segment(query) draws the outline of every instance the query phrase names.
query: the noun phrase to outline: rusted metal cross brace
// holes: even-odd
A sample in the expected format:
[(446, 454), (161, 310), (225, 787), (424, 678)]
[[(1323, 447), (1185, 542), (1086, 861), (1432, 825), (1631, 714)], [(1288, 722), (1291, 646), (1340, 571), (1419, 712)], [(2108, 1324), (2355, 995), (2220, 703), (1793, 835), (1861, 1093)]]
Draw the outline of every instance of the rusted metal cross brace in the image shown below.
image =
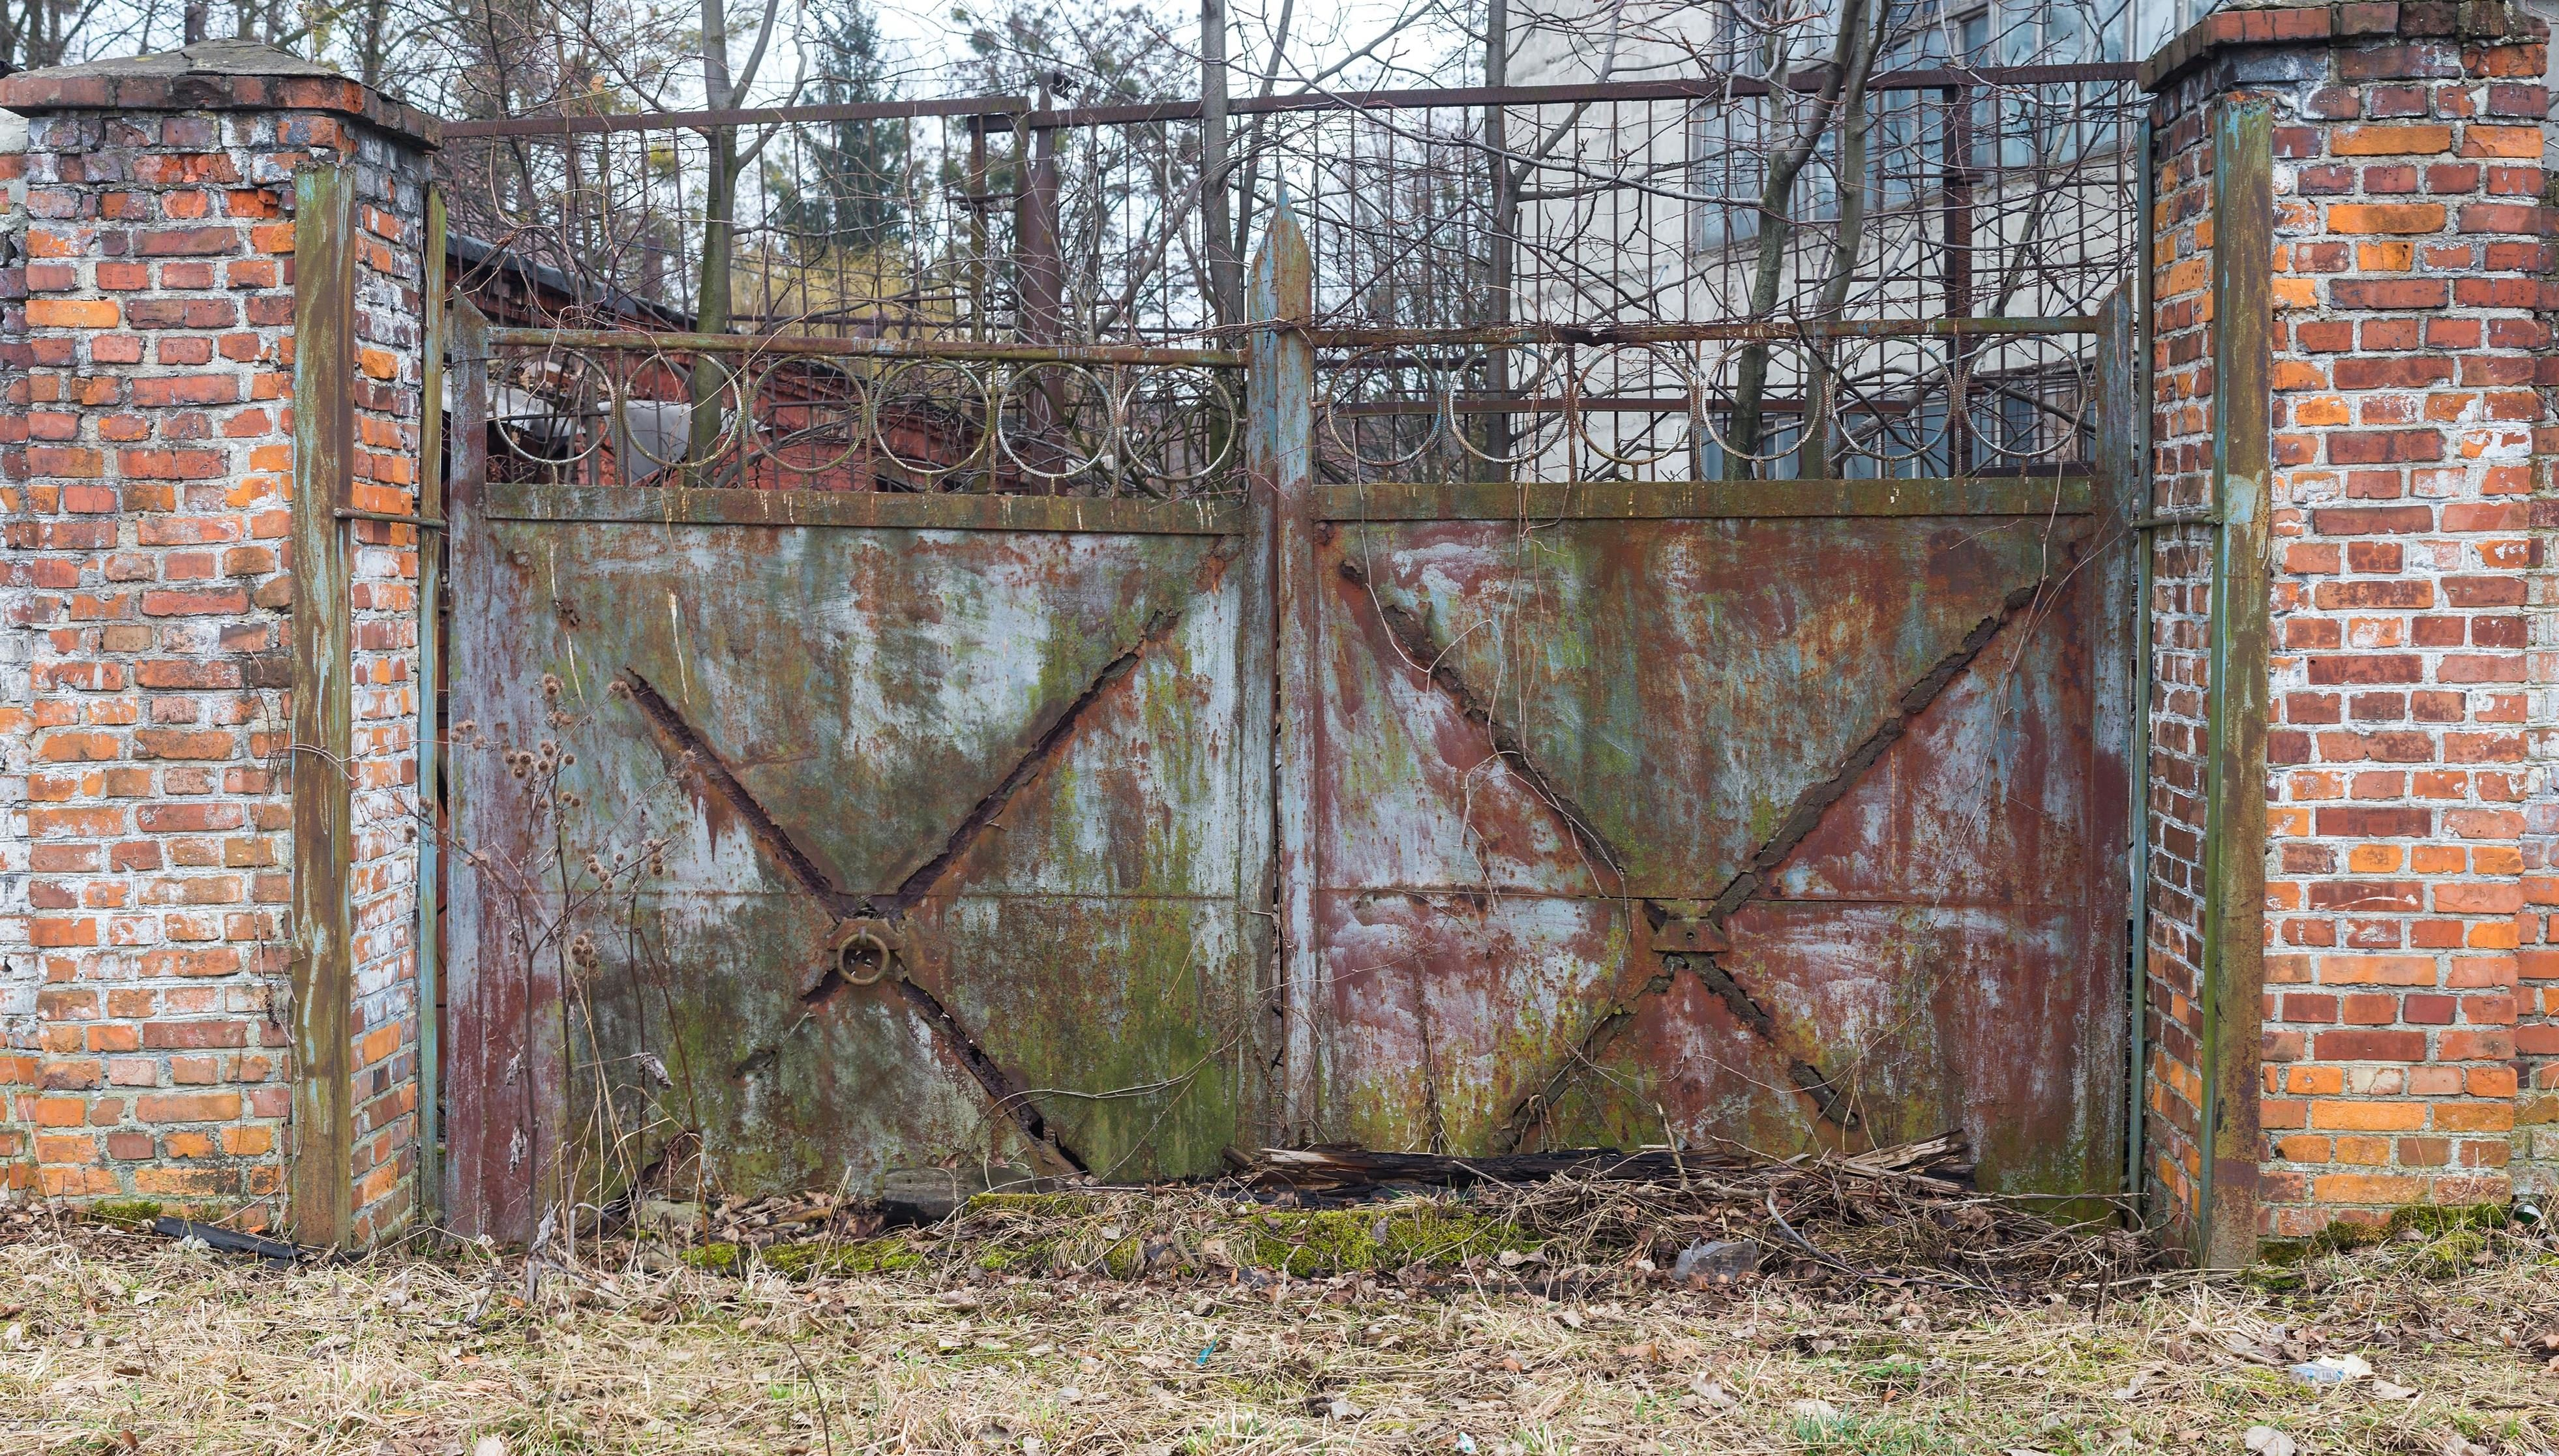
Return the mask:
[[(1847, 1132), (1859, 1125), (1853, 1096), (1807, 1055), (1787, 1045), (1774, 1016), (1720, 956), (1731, 948), (1727, 928), (1733, 914), (1764, 893), (1774, 872), (1909, 726), (1980, 655), (2008, 622), (2042, 603), (2077, 564), (2074, 544), (2044, 577), (2010, 594), (1918, 678), (1892, 697), (1881, 718), (1834, 770), (1801, 791), (1776, 828), (1757, 846), (1701, 917), (1685, 918), (1652, 899), (1641, 900), (1652, 949), (1663, 955), (1662, 968), (1631, 985), (1622, 980), (1566, 1061), (1536, 1080), (1494, 1132), (1496, 1150), (1513, 1152), (1534, 1128), (1577, 1068), (1589, 1064), (1634, 1017), (1639, 1002), (1669, 990), (1678, 971), (1687, 970), (1728, 1009), (1739, 1025), (1787, 1059), (1790, 1078), (1822, 1119)], [(1627, 858), (1535, 759), (1523, 735), (1499, 713), (1496, 702), (1469, 682), (1424, 613), (1377, 591), (1367, 570), (1356, 560), (1341, 564), (1342, 577), (1365, 590), (1394, 643), (1466, 717), (1484, 730), (1492, 750), (1529, 788), (1579, 849), (1623, 890)]]
[[(939, 849), (889, 891), (873, 893), (851, 891), (764, 807), (696, 728), (635, 668), (620, 674), (665, 753), (699, 794), (715, 799), (742, 823), (761, 852), (837, 922), (827, 946), (795, 988), (804, 1006), (815, 1012), (849, 988), (888, 981), (1001, 1113), (1016, 1125), (1034, 1152), (1054, 1164), (1046, 1172), (1087, 1173), (1088, 1163), (1042, 1115), (1022, 1081), (993, 1059), (945, 1002), (912, 974), (919, 967), (934, 968), (938, 953), (910, 916), (951, 874), (1022, 790), (1069, 744), (1096, 704), (1134, 671), (1146, 650), (1169, 635), (1182, 619), (1181, 605), (1150, 615), (1129, 645), (1105, 663), (949, 834)], [(1209, 554), (1191, 582), (1192, 596), (1214, 588), (1237, 551), (1229, 540)]]

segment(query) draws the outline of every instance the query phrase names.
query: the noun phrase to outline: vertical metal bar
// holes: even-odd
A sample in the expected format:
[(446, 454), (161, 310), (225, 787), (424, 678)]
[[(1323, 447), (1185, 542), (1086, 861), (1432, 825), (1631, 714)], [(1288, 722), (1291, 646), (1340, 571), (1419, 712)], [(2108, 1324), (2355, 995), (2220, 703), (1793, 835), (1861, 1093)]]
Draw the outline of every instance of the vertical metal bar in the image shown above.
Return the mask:
[(971, 340), (983, 341), (986, 337), (986, 314), (988, 294), (987, 161), (985, 128), (990, 117), (968, 117), (970, 133), (967, 182), (969, 266), (968, 282), (971, 304)]
[(1055, 155), (1056, 128), (1050, 127), (1031, 128), (1028, 173), (1021, 180), (1016, 244), (1022, 301), (1021, 339), (1033, 343), (1063, 342), (1063, 294), (1059, 231), (1059, 179)]
[(1242, 276), (1235, 253), (1229, 191), (1227, 0), (1201, 0), (1201, 223), (1209, 280), (1211, 321), (1222, 329), (1239, 323), (1242, 313)]
[(293, 838), (291, 1020), (293, 1075), (290, 1227), (297, 1241), (324, 1246), (343, 1242), (352, 1226), (352, 1121), (349, 1041), (354, 964), (354, 927), (350, 900), (352, 849), (352, 636), (343, 525), (334, 512), (350, 503), (353, 418), (356, 177), (351, 167), (314, 166), (297, 173), (295, 238), (294, 487), (289, 519), (293, 559), (291, 800)]
[[(1947, 113), (1941, 189), (1941, 229), (1945, 250), (1941, 271), (1944, 316), (1949, 319), (1971, 318), (1973, 306), (1974, 199), (1971, 153), (1974, 144), (1971, 87), (1958, 85), (1940, 93)], [(1954, 359), (1946, 434), (1949, 477), (1966, 474), (1970, 464), (1969, 420), (1971, 338), (1961, 337), (1948, 342)]]
[[(1483, 118), (1489, 178), (1487, 324), (1502, 325), (1512, 322), (1516, 259), (1517, 205), (1512, 191), (1505, 107), (1488, 103)], [(1486, 87), (1507, 85), (1507, 0), (1487, 0), (1484, 67)], [(1502, 462), (1511, 454), (1511, 418), (1505, 413), (1483, 415), (1488, 462), (1480, 462), (1489, 481), (1509, 481), (1511, 468)], [(1497, 400), (1511, 393), (1511, 351), (1495, 346), (1488, 354), (1486, 388)]]
[(1249, 491), (1267, 529), (1274, 616), (1275, 774), (1278, 945), (1276, 985), (1284, 1022), (1280, 1135), (1302, 1138), (1316, 1131), (1321, 1074), (1316, 1025), (1320, 970), (1314, 900), (1317, 868), (1313, 838), (1318, 719), (1316, 655), (1319, 591), (1312, 493), (1313, 350), (1304, 329), (1312, 317), (1311, 259), (1294, 212), (1283, 203), (1273, 218), (1253, 266), (1249, 303), (1249, 414), (1245, 456)]
[[(485, 963), (479, 923), (490, 915), (490, 891), (466, 862), (451, 887), (452, 954), (447, 969), (453, 1026), (443, 1204), (447, 1226), (464, 1238), (525, 1238), (531, 1231), (529, 1188), (516, 1175), (513, 1144), (524, 1119), (514, 1109), (527, 1101), (525, 1059), (529, 1055), (516, 1001), (526, 992), (503, 981), (503, 968)], [(451, 667), (457, 720), (475, 717), (473, 691), (490, 680), (479, 659), (487, 653), (468, 614), (494, 569), (487, 525), (477, 514), (488, 472), (490, 347), (487, 321), (467, 298), (455, 298), (449, 314), (453, 386), (447, 532), (457, 613)], [(448, 813), (458, 839), (471, 832), (473, 773), (454, 771), (447, 782)]]
[[(2126, 1136), (2126, 1190), (2138, 1218), (2144, 1214), (2148, 1073), (2148, 936), (2151, 839), (2149, 801), (2154, 640), (2152, 618), (2155, 584), (2155, 536), (2147, 530), (2134, 531), (2137, 575), (2134, 603), (2134, 675), (2130, 797), (2131, 822), (2130, 870), (2129, 1119)], [(2146, 115), (2138, 126), (2134, 270), (2132, 274), (2134, 418), (2130, 467), (2137, 483), (2136, 519), (2154, 515), (2152, 304), (2155, 190), (2153, 123)]]
[[(432, 1223), (441, 1212), (441, 1109), (438, 920), (441, 820), (438, 813), (440, 646), (443, 532), (417, 531), (417, 691), (415, 797), (418, 808), (415, 951), (417, 1012), (417, 1206), (420, 1222)], [(421, 359), (419, 515), (429, 519), (445, 517), (442, 417), (444, 361), (446, 258), (446, 211), (440, 190), (430, 188), (427, 199)]]
[(2220, 524), (2212, 566), (2205, 812), (2202, 1005), (2204, 1093), (2198, 1253), (2206, 1267), (2232, 1267), (2252, 1260), (2256, 1245), (2267, 810), (2265, 788), (2270, 630), (2271, 310), (2273, 223), (2270, 109), (2262, 98), (2225, 101), (2214, 117), (2212, 295), (2213, 306), (2212, 486)]
[[(2130, 524), (2146, 515), (2147, 481), (2140, 467), (2138, 446), (2143, 376), (2137, 358), (2137, 291), (2127, 279), (2107, 299), (2100, 312), (2102, 330), (2096, 341), (2097, 555), (2092, 587), (2093, 759), (2089, 846), (2096, 859), (2091, 877), (2092, 952), (2112, 956), (2125, 971), (2137, 1024), (2141, 957), (2129, 928), (2138, 923), (2140, 869), (2132, 854), (2140, 834), (2127, 823), (2112, 821), (2107, 801), (2119, 792), (2124, 818), (2138, 822), (2142, 813), (2139, 757), (2148, 705), (2137, 689), (2143, 636), (2138, 625), (2139, 559), (2145, 537)], [(2127, 1149), (2140, 1111), (2136, 1058), (2129, 1051), (2141, 1038), (2137, 1025), (2117, 1025), (2124, 1042), (2107, 1037), (2097, 1047), (2126, 1047), (2122, 1135)], [(2109, 766), (2123, 776), (2111, 785), (2104, 776)], [(2122, 759), (2110, 765), (2108, 755), (2121, 751)]]

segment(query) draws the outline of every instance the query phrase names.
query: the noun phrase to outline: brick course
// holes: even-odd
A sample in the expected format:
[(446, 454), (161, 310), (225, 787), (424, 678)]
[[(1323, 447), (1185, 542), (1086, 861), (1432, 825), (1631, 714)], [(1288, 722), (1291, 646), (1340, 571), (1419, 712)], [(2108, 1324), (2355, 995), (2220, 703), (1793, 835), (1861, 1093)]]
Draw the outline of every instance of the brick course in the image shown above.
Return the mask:
[[(236, 1214), (249, 1228), (278, 1224), (290, 1094), (285, 1009), (290, 874), (290, 561), (293, 176), (304, 165), (354, 163), (360, 179), (358, 447), (351, 505), (402, 512), (415, 491), (424, 153), (417, 136), (351, 82), (329, 77), (201, 74), (186, 80), (38, 72), (0, 82), (0, 103), (29, 113), (25, 150), (0, 161), (24, 195), (6, 218), (12, 264), (0, 273), (0, 482), (10, 558), (0, 576), (0, 728), (7, 729), (5, 872), (24, 900), (0, 906), (0, 1086), (13, 1119), (0, 1135), (10, 1185), (66, 1196), (142, 1195)], [(349, 547), (357, 635), (355, 1105), (360, 1239), (406, 1217), (415, 1120), (412, 818), (416, 543), (409, 528), (354, 522)], [(260, 64), (235, 43), (216, 43), (229, 66)]]

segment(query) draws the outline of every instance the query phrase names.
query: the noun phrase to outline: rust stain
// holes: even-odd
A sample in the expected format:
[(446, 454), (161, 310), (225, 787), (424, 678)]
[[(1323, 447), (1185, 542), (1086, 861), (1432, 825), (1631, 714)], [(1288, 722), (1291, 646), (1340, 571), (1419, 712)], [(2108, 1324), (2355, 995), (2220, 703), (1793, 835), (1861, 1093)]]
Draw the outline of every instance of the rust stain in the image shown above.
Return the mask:
[[(1472, 722), (1484, 730), (1495, 752), (1523, 779), (1583, 853), (1606, 868), (1622, 889), (1626, 857), (1590, 824), (1589, 817), (1539, 765), (1524, 738), (1467, 679), (1448, 649), (1436, 639), (1424, 615), (1374, 591), (1367, 571), (1358, 561), (1345, 559), (1338, 573), (1368, 596), (1398, 649)], [(1687, 967), (1726, 1004), (1738, 1024), (1788, 1059), (1790, 1077), (1823, 1118), (1852, 1131), (1858, 1120), (1850, 1099), (1816, 1064), (1786, 1049), (1773, 1017), (1712, 954), (1666, 954), (1662, 970), (1631, 992), (1610, 997), (1609, 1009), (1580, 1044), (1580, 1056), (1545, 1081), (1515, 1106), (1495, 1133), (1498, 1146), (1516, 1149), (1573, 1067), (1587, 1062), (1631, 1015), (1635, 999), (1668, 990), (1672, 974)], [(1943, 661), (1897, 701), (1904, 710), (1859, 748), (1837, 778), (1840, 787), (1818, 802), (1827, 803), (1871, 764), (1905, 722), (1961, 668)], [(1818, 807), (1798, 826), (1819, 788), (1804, 797), (1771, 844), (1780, 860), (1820, 816)], [(1671, 917), (1667, 908), (1647, 899), (1639, 907), (1656, 928)], [(1967, 662), (1988, 639), (1978, 628), (1956, 655)], [(1720, 899), (1709, 921), (1718, 932), (1730, 912)], [(1757, 867), (1770, 848), (1764, 847), (1751, 861)], [(1430, 1049), (1425, 1045), (1426, 1080), (1430, 1075)], [(1923, 687), (1927, 698), (1912, 701)]]
[[(878, 913), (870, 900), (845, 891), (786, 832), (693, 727), (638, 671), (626, 668), (621, 677), (677, 768), (703, 796), (745, 824), (754, 843), (840, 921)], [(994, 1108), (1012, 1120), (1034, 1148), (1047, 1148), (1076, 1173), (1089, 1171), (1085, 1163), (1046, 1122), (1019, 1080), (992, 1059), (939, 998), (909, 977), (897, 977), (894, 987), (988, 1097)], [(1005, 781), (1004, 794), (1026, 777), (1045, 751), (1052, 751), (1076, 718), (1071, 708)], [(848, 984), (831, 962), (802, 998), (815, 1011)], [(749, 1057), (734, 1070), (742, 1078), (777, 1055), (768, 1047)], [(947, 852), (925, 867), (937, 876), (952, 856)], [(1136, 650), (1113, 660), (1125, 676)], [(1079, 704), (1117, 677), (1107, 667), (1104, 676)]]
[(988, 793), (963, 818), (939, 850), (910, 873), (895, 890), (878, 899), (879, 913), (900, 917), (926, 898), (1005, 810), (1017, 793), (1056, 757), (1061, 747), (1070, 741), (1087, 712), (1116, 685), (1132, 674), (1147, 648), (1167, 638), (1183, 617), (1180, 608), (1166, 608), (1149, 617), (1131, 646), (1106, 662)]
[(1622, 889), (1625, 882), (1625, 856), (1591, 825), (1590, 817), (1539, 765), (1522, 735), (1495, 710), (1491, 699), (1468, 683), (1448, 650), (1435, 639), (1425, 616), (1376, 592), (1365, 568), (1355, 559), (1344, 559), (1338, 568), (1342, 577), (1361, 589), (1377, 610), (1395, 644), (1455, 704), (1464, 717), (1484, 729), (1495, 753), (1522, 779), (1583, 852), (1605, 868)]
[[(1714, 901), (1703, 920), (1720, 933), (1731, 916), (1763, 891), (1768, 877), (1812, 833), (1826, 810), (1849, 792), (2012, 620), (2047, 601), (2078, 563), (2075, 544), (2044, 577), (2012, 592), (1950, 651), (1893, 699), (1893, 708), (1846, 755), (1838, 768), (1800, 793), (1777, 828), (1752, 852), (1745, 866)], [(1687, 970), (1752, 1035), (1784, 1053), (1773, 1016), (1713, 952), (1666, 953), (1663, 970), (1611, 1000), (1568, 1060), (1556, 1068), (1512, 1109), (1496, 1135), (1498, 1145), (1514, 1149), (1536, 1127), (1577, 1069), (1589, 1065), (1632, 1020), (1641, 1000), (1668, 992), (1678, 971)], [(1853, 1097), (1815, 1063), (1787, 1051), (1789, 1076), (1823, 1119), (1846, 1132), (1860, 1125)], [(1648, 900), (1643, 911), (1658, 924), (1667, 911)]]

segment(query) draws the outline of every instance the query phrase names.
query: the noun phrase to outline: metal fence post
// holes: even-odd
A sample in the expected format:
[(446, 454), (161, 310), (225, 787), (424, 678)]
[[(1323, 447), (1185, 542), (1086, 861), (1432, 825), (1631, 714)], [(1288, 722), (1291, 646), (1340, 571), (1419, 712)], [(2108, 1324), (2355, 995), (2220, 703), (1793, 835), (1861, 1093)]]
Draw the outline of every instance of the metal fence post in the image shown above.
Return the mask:
[(288, 1183), (290, 1232), (302, 1243), (326, 1246), (344, 1242), (352, 1226), (352, 1122), (349, 1034), (354, 973), (354, 931), (350, 892), (352, 848), (352, 631), (342, 507), (350, 505), (353, 419), (356, 176), (352, 167), (317, 166), (296, 176), (293, 493), (289, 517), (293, 580), (291, 672), (292, 952), (292, 1153)]
[(2205, 807), (2202, 1008), (2204, 1094), (2197, 1249), (2206, 1267), (2234, 1267), (2253, 1261), (2256, 1245), (2266, 871), (2269, 818), (2266, 797), (2270, 633), (2271, 338), (2273, 231), (2271, 114), (2267, 102), (2253, 98), (2225, 104), (2215, 113), (2212, 191), (2212, 483), (2218, 526), (2211, 569)]
[[(418, 530), (416, 731), (417, 876), (415, 941), (417, 1039), (417, 1208), (420, 1221), (433, 1222), (441, 1212), (440, 1070), (438, 903), (440, 896), (439, 745), (440, 616), (443, 540), (441, 531)], [(445, 359), (446, 212), (441, 192), (429, 189), (424, 263), (424, 327), (421, 353), (419, 517), (431, 521), (445, 517), (442, 411)]]
[(1247, 317), (1251, 320), (1245, 461), (1258, 542), (1268, 554), (1272, 596), (1276, 736), (1274, 749), (1278, 935), (1276, 987), (1284, 1025), (1280, 1115), (1281, 1137), (1307, 1135), (1314, 1127), (1320, 1073), (1315, 1027), (1320, 971), (1314, 901), (1313, 805), (1319, 713), (1315, 672), (1318, 607), (1312, 491), (1313, 435), (1313, 349), (1305, 328), (1312, 318), (1311, 263), (1305, 237), (1290, 208), (1283, 203), (1271, 221), (1252, 268)]

